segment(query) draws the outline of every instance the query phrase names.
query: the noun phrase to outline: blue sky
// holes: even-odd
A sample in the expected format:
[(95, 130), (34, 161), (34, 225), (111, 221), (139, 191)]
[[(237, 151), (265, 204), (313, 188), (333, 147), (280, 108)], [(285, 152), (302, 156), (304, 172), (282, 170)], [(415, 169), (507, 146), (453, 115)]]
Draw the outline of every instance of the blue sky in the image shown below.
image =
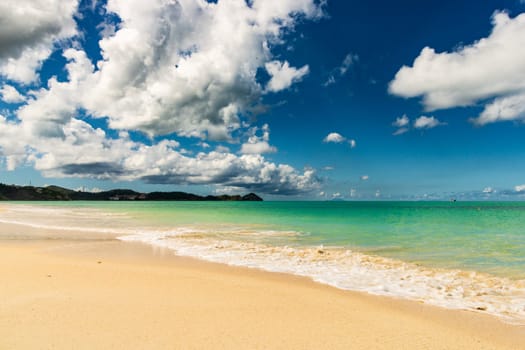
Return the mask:
[(53, 184), (90, 190), (124, 187), (144, 191), (188, 191), (198, 193), (244, 193), (252, 190), (269, 199), (522, 199), (525, 189), (525, 145), (523, 141), (525, 113), (525, 3), (521, 1), (385, 1), (375, 2), (292, 0), (273, 2), (167, 0), (145, 1), (8, 0), (0, 6), (0, 182), (39, 185)]

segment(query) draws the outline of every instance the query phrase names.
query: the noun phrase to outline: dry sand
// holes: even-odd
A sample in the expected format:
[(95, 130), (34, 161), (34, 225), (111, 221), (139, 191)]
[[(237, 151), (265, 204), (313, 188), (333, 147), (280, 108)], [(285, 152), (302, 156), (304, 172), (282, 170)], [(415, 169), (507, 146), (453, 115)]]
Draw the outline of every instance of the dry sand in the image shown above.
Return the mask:
[(508, 325), (492, 317), (478, 313), (447, 310), (417, 303), (342, 291), (301, 278), (209, 263), (174, 256), (171, 252), (137, 244), (108, 240), (4, 240), (0, 240), (0, 349), (525, 349), (525, 327)]

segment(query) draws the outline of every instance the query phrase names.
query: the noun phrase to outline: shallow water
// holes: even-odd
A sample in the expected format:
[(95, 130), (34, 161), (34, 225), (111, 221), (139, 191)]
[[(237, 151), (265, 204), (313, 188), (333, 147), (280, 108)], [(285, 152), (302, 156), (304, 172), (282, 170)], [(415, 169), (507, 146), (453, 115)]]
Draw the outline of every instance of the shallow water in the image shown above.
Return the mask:
[(0, 214), (0, 221), (18, 223), (61, 230), (72, 229), (85, 231), (91, 234), (112, 233), (124, 240), (142, 242), (171, 249), (178, 254), (229, 264), (302, 275), (339, 288), (419, 300), (444, 307), (476, 310), (494, 314), (514, 322), (525, 323), (525, 234), (522, 226), (525, 221), (525, 203), (495, 202), (452, 203), (446, 202), (54, 202), (44, 203), (8, 204)]

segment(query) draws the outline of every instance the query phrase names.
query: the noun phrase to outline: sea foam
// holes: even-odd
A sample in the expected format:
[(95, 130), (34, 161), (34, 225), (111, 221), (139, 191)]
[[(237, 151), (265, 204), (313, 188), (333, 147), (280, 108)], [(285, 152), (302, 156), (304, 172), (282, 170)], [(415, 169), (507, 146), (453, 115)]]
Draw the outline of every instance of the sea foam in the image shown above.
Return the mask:
[(525, 281), (508, 279), (470, 271), (429, 268), (415, 264), (393, 259), (370, 255), (338, 247), (315, 247), (279, 246), (243, 241), (210, 238), (208, 233), (189, 228), (182, 228), (176, 232), (166, 233), (143, 232), (138, 234), (121, 236), (120, 240), (140, 242), (173, 250), (178, 255), (194, 257), (209, 261), (264, 270), (274, 272), (286, 273), (312, 278), (314, 281), (342, 289), (420, 301), (433, 305), (455, 309), (465, 309), (492, 314), (512, 323), (525, 324)]

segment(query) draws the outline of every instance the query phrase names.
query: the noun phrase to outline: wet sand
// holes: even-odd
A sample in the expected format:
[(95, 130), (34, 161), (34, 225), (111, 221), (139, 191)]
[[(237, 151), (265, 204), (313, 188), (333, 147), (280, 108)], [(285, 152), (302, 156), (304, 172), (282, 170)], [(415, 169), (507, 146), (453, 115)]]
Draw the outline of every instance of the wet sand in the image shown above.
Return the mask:
[[(35, 231), (25, 235), (10, 235), (29, 239), (0, 239), (0, 349), (525, 349), (525, 327), (509, 325), (493, 317), (479, 313), (443, 309), (413, 302), (344, 291), (315, 283), (305, 278), (209, 263), (193, 259), (174, 256), (172, 252), (139, 244), (122, 242), (106, 237), (87, 239), (79, 235), (67, 240), (63, 232), (52, 239), (35, 239)], [(14, 225), (0, 224), (0, 237), (14, 230), (30, 230)]]

